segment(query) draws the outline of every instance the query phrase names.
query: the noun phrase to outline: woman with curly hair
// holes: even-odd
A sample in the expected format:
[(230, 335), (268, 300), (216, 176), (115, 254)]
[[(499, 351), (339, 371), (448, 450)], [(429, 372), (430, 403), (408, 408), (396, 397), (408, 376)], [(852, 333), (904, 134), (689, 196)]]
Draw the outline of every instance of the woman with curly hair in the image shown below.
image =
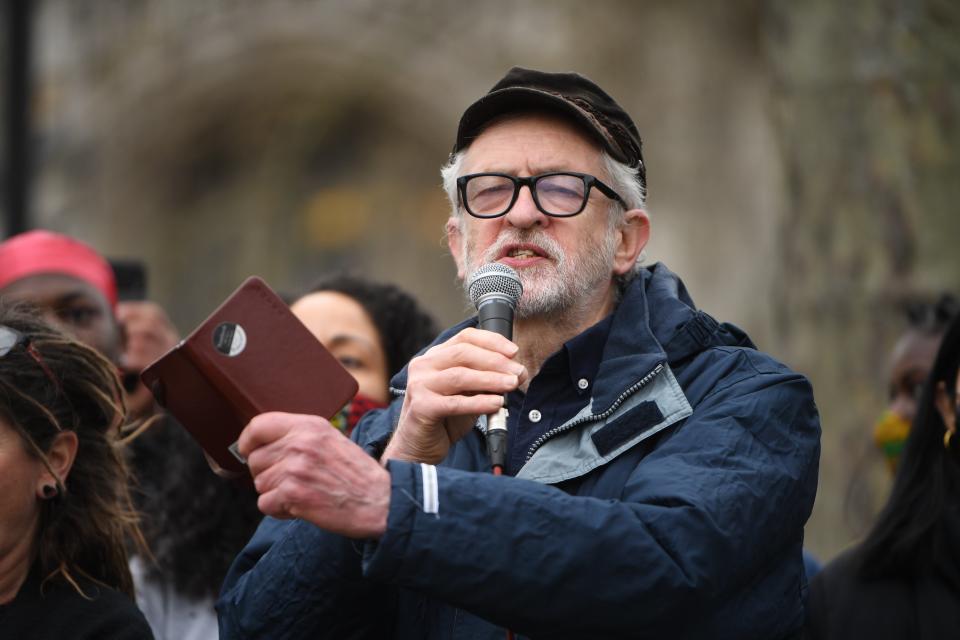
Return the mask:
[(960, 630), (960, 437), (957, 433), (958, 399), (960, 395), (960, 317), (955, 318), (945, 335), (920, 395), (916, 412), (898, 467), (892, 493), (875, 526), (862, 543), (842, 554), (813, 579), (809, 598), (806, 637), (814, 639), (847, 638), (935, 639), (956, 637)]
[(127, 562), (127, 541), (143, 542), (128, 490), (128, 473), (119, 445), (119, 429), (124, 419), (122, 392), (114, 365), (92, 349), (64, 336), (36, 317), (0, 307), (0, 537), (0, 627), (5, 637), (93, 639), (98, 638), (138, 639), (154, 637), (133, 600), (133, 584)]
[(361, 416), (370, 409), (385, 407), (389, 402), (389, 380), (419, 351), (435, 338), (438, 330), (433, 320), (410, 295), (393, 285), (375, 282), (348, 275), (336, 275), (321, 280), (291, 305), (291, 310), (326, 348), (333, 354), (358, 382), (358, 393), (348, 407), (330, 422), (349, 435)]

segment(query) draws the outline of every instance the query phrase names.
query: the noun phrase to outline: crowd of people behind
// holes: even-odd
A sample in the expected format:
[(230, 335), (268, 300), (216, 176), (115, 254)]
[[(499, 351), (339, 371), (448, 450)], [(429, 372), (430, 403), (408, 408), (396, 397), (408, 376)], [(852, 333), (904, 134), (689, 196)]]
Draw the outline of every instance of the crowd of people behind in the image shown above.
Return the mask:
[[(263, 502), (272, 478), (282, 472), (265, 452), (304, 434), (293, 415), (262, 421), (240, 440), (256, 483), (220, 478), (189, 434), (157, 406), (135, 374), (180, 341), (179, 333), (159, 305), (120, 299), (111, 265), (79, 240), (48, 231), (30, 231), (0, 243), (0, 625), (3, 637), (203, 639), (253, 637), (422, 637), (501, 637), (511, 629), (531, 637), (647, 637), (632, 621), (651, 619), (650, 630), (665, 630), (653, 614), (620, 611), (602, 626), (580, 609), (620, 607), (630, 594), (617, 584), (583, 583), (584, 562), (626, 584), (645, 571), (642, 593), (669, 609), (675, 595), (704, 606), (675, 624), (685, 638), (727, 625), (713, 637), (748, 637), (759, 628), (775, 629), (781, 638), (948, 638), (960, 631), (960, 436), (956, 436), (960, 379), (960, 306), (952, 296), (910, 310), (909, 328), (892, 353), (889, 408), (872, 433), (894, 479), (890, 497), (866, 537), (817, 572), (802, 569), (800, 547), (815, 484), (819, 426), (805, 380), (758, 352), (743, 333), (696, 310), (679, 279), (661, 266), (633, 267), (649, 233), (642, 207), (646, 186), (639, 137), (631, 120), (607, 94), (581, 76), (515, 70), (463, 115), (455, 153), (443, 172), (454, 211), (446, 230), (461, 279), (467, 279), (481, 257), (519, 261), (570, 254), (577, 276), (597, 271), (597, 282), (611, 282), (609, 265), (581, 260), (561, 231), (552, 239), (542, 229), (568, 217), (611, 213), (612, 252), (599, 239), (586, 252), (609, 257), (615, 267), (609, 297), (590, 298), (579, 317), (551, 304), (535, 280), (523, 282), (534, 302), (518, 307), (519, 349), (476, 333), (468, 323), (443, 333), (411, 296), (395, 286), (348, 275), (327, 276), (291, 301), (291, 310), (358, 381), (359, 392), (324, 428), (341, 432), (331, 455), (379, 461), (367, 472), (392, 494), (387, 511), (351, 511), (354, 521), (372, 515), (370, 529), (343, 531), (335, 517)], [(761, 475), (782, 461), (784, 476), (766, 478), (779, 496), (797, 501), (789, 520), (799, 533), (758, 549), (749, 574), (714, 560), (747, 551), (733, 538), (753, 519), (775, 524), (783, 515), (767, 510), (730, 514), (728, 481), (749, 491), (753, 470), (737, 457), (757, 455), (754, 444), (727, 449), (727, 437), (741, 442), (740, 422), (770, 458)], [(530, 450), (526, 459), (508, 460), (505, 479), (483, 477), (485, 495), (471, 495), (482, 466), (485, 416), (505, 405), (511, 418), (511, 451)], [(515, 521), (519, 538), (493, 549), (504, 557), (486, 568), (464, 558), (482, 554), (464, 512), (486, 508), (501, 492), (512, 501), (497, 532)], [(605, 400), (593, 381), (636, 375), (626, 356), (640, 347), (657, 356), (642, 364), (654, 368), (619, 397)], [(573, 423), (600, 425), (545, 463), (537, 448)], [(540, 145), (552, 153), (588, 148), (604, 154), (592, 170), (604, 180), (534, 151)], [(545, 543), (565, 529), (598, 540), (582, 562)], [(546, 623), (533, 602), (552, 588), (573, 618)], [(794, 588), (801, 615), (756, 604), (769, 590)], [(692, 468), (719, 487), (714, 504), (683, 483)], [(480, 256), (483, 225), (501, 224), (513, 234)], [(444, 385), (461, 407), (439, 414), (425, 399)], [(558, 351), (525, 340), (527, 327), (564, 336)], [(524, 586), (503, 593), (510, 603), (487, 601), (514, 566)], [(700, 509), (707, 519), (672, 539), (675, 518)], [(623, 533), (650, 537), (621, 543), (637, 557), (598, 547)], [(429, 428), (444, 433), (441, 454), (417, 431)], [(710, 428), (688, 442), (673, 434), (695, 424)], [(636, 474), (642, 463), (662, 470), (654, 482)], [(614, 421), (621, 414), (641, 423), (642, 433)], [(377, 504), (377, 495), (351, 495), (340, 500)], [(534, 324), (550, 312), (573, 323)], [(702, 555), (675, 547), (698, 544), (697, 531), (704, 537)], [(510, 161), (480, 163), (491, 148)], [(613, 204), (594, 207), (591, 186)], [(654, 563), (643, 556), (654, 545), (663, 553)], [(563, 603), (595, 591), (597, 601)], [(752, 422), (773, 420), (777, 428), (754, 428)], [(564, 200), (581, 187), (580, 204)], [(558, 384), (577, 386), (573, 400)], [(568, 300), (595, 294), (570, 290)], [(586, 471), (564, 464), (571, 455)], [(526, 515), (543, 511), (533, 527)], [(462, 580), (464, 566), (478, 574)], [(746, 408), (737, 394), (754, 398)]]
[[(201, 448), (176, 421), (162, 412), (140, 380), (124, 374), (138, 371), (178, 343), (180, 336), (161, 307), (146, 301), (119, 301), (110, 263), (89, 246), (73, 238), (47, 231), (33, 231), (14, 237), (0, 245), (0, 385), (17, 396), (0, 407), (0, 455), (5, 463), (42, 483), (32, 488), (19, 478), (18, 509), (2, 512), (0, 628), (34, 638), (147, 638), (199, 640), (219, 637), (214, 603), (228, 569), (261, 521), (256, 492), (248, 483), (227, 481), (214, 474)], [(434, 321), (411, 296), (394, 286), (347, 275), (323, 278), (290, 305), (293, 312), (359, 382), (359, 392), (332, 420), (347, 436), (365, 411), (386, 405), (389, 379), (438, 333)], [(22, 492), (32, 489), (35, 505)], [(83, 535), (67, 543), (72, 531)], [(51, 606), (63, 615), (49, 616)], [(62, 499), (69, 484), (70, 500)]]

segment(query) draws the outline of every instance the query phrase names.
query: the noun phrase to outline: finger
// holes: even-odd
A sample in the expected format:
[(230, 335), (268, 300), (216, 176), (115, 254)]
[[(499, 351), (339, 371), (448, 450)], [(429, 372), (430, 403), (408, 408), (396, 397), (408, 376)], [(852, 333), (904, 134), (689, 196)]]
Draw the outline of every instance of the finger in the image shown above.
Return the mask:
[(455, 367), (441, 371), (437, 371), (423, 377), (417, 384), (421, 384), (431, 392), (443, 396), (476, 393), (507, 393), (517, 388), (520, 383), (520, 379), (517, 375), (486, 371), (479, 371), (464, 367)]
[(246, 457), (248, 469), (255, 480), (266, 474), (271, 469), (289, 455), (287, 449), (284, 445), (284, 437), (279, 440), (256, 448)]
[(314, 420), (301, 420), (279, 439), (253, 450), (247, 458), (248, 468), (255, 477), (260, 475), (273, 468), (279, 468), (288, 476), (307, 478), (312, 470), (323, 466), (323, 461), (347, 444), (356, 449), (356, 446), (347, 439), (324, 419), (310, 416)]
[(271, 412), (255, 416), (243, 430), (238, 441), (238, 450), (246, 459), (256, 449), (276, 441), (284, 436), (302, 420), (310, 420), (317, 419), (316, 416), (309, 416), (276, 412)]
[(409, 416), (419, 423), (424, 424), (438, 424), (443, 422), (451, 416), (469, 416), (473, 417), (483, 414), (494, 413), (503, 407), (503, 395), (481, 394), (476, 395), (463, 395), (441, 396), (435, 395), (431, 398), (412, 402), (409, 407)]
[(523, 365), (496, 351), (475, 344), (462, 342), (446, 345), (442, 345), (435, 350), (431, 350), (422, 356), (415, 367), (419, 368), (424, 366), (435, 369), (448, 369), (452, 367), (465, 367), (482, 371), (491, 371), (518, 376), (526, 375)]
[(257, 507), (263, 514), (281, 519), (290, 519), (294, 517), (288, 510), (285, 498), (279, 489), (275, 489), (260, 495), (257, 501)]
[[(276, 484), (276, 480), (288, 477), (304, 479), (309, 477), (310, 472), (322, 467), (325, 456), (329, 455), (330, 443), (328, 437), (319, 429), (315, 429), (311, 426), (310, 430), (293, 430), (279, 440), (254, 450), (247, 459), (248, 468), (253, 476), (265, 486), (257, 486), (259, 492)], [(336, 438), (345, 440), (340, 433), (335, 432)]]
[(288, 477), (290, 472), (287, 466), (287, 461), (282, 457), (274, 458), (273, 462), (268, 462), (261, 453), (270, 447), (264, 447), (253, 452), (248, 460), (248, 466), (253, 477), (255, 489), (261, 495), (268, 493), (278, 487), (284, 478)]
[(517, 345), (505, 337), (497, 333), (490, 331), (471, 327), (465, 329), (444, 344), (457, 343), (463, 342), (468, 343), (491, 350), (499, 352), (508, 358), (515, 356), (519, 350)]
[(502, 395), (481, 394), (470, 396), (457, 395), (444, 397), (441, 402), (444, 408), (442, 414), (444, 416), (473, 416), (494, 413), (504, 406), (504, 399)]

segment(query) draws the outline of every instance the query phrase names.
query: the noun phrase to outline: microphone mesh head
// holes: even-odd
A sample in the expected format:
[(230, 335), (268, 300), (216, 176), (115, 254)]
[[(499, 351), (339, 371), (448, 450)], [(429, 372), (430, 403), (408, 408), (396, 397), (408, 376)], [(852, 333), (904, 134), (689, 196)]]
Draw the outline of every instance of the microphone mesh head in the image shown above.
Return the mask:
[(468, 288), (469, 297), (474, 305), (478, 305), (483, 296), (493, 293), (497, 293), (507, 297), (510, 301), (511, 308), (515, 308), (523, 292), (523, 288), (517, 272), (510, 267), (499, 263), (488, 263), (477, 269), (472, 275), (469, 281)]

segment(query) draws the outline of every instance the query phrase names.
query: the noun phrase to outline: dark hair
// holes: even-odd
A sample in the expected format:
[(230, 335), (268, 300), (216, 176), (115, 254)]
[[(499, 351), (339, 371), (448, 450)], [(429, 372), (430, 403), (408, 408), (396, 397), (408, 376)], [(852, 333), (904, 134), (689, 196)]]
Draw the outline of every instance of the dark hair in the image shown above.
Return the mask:
[(130, 443), (137, 477), (137, 486), (134, 495), (143, 518), (143, 530), (153, 557), (143, 557), (147, 577), (157, 580), (169, 580), (177, 592), (192, 598), (216, 596), (231, 563), (253, 534), (262, 516), (257, 507), (257, 493), (250, 482), (230, 481), (216, 476), (211, 470), (202, 451), (185, 429), (169, 416), (163, 416)]
[(944, 531), (943, 520), (946, 511), (960, 499), (960, 437), (952, 438), (949, 450), (944, 446), (945, 424), (935, 402), (938, 385), (944, 382), (951, 400), (955, 402), (957, 376), (960, 363), (960, 315), (949, 326), (942, 342), (931, 372), (922, 390), (917, 413), (907, 439), (890, 498), (863, 544), (861, 573), (868, 577), (892, 576), (903, 577), (930, 573), (957, 542)]
[(77, 578), (85, 578), (133, 596), (133, 584), (128, 565), (126, 544), (129, 539), (144, 547), (129, 493), (127, 468), (121, 450), (119, 431), (125, 415), (121, 391), (115, 367), (98, 352), (66, 336), (25, 310), (0, 306), (0, 324), (19, 332), (29, 343), (13, 347), (0, 361), (0, 415), (19, 432), (29, 454), (53, 470), (46, 456), (59, 432), (72, 431), (78, 439), (78, 449), (67, 479), (57, 478), (57, 496), (42, 503), (37, 543), (37, 560), (43, 580), (63, 580), (83, 594)]
[(909, 324), (909, 328), (930, 335), (938, 335), (944, 333), (954, 317), (960, 314), (960, 300), (949, 293), (941, 293), (937, 299), (917, 299), (908, 301), (904, 305), (904, 310)]
[(432, 317), (423, 310), (412, 296), (394, 285), (374, 282), (351, 275), (334, 275), (317, 281), (304, 295), (325, 291), (338, 292), (356, 300), (365, 310), (370, 317), (380, 337), (385, 352), (389, 377), (394, 376), (422, 349), (436, 337), (438, 329)]

